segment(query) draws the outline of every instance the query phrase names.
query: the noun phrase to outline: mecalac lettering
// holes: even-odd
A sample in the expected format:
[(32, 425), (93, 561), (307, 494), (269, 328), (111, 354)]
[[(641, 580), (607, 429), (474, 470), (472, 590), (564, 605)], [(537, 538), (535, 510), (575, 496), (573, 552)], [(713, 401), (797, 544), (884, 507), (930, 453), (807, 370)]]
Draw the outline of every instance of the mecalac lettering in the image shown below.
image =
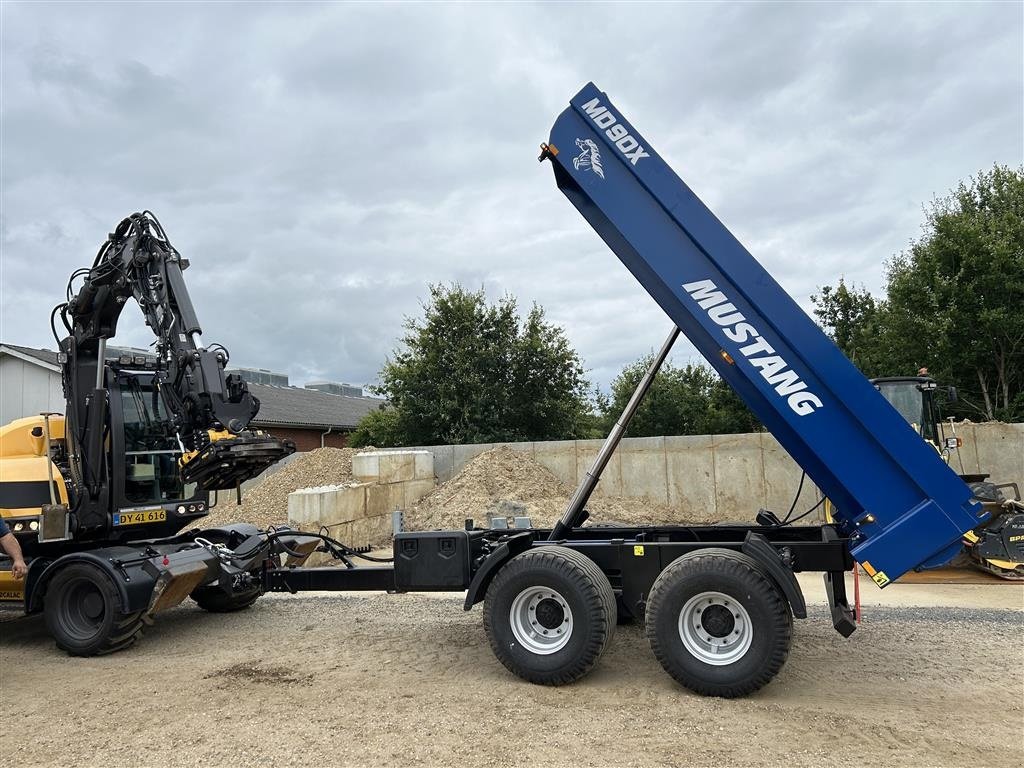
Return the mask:
[(635, 167), (641, 158), (650, 156), (639, 143), (619, 121), (617, 117), (605, 106), (601, 106), (599, 100), (595, 98), (583, 105), (582, 108), (600, 130), (604, 130), (605, 134)]
[(761, 375), (787, 403), (794, 412), (802, 416), (808, 415), (823, 406), (821, 399), (807, 389), (807, 385), (745, 317), (709, 279), (688, 283), (682, 286), (715, 323), (722, 328), (725, 336), (740, 345), (739, 351), (759, 371)]

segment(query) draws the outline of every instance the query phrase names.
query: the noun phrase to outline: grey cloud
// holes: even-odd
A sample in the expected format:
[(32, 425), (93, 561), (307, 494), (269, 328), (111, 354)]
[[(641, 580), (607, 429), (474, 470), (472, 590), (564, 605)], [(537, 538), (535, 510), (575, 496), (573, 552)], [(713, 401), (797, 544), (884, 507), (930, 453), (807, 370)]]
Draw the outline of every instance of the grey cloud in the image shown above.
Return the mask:
[[(602, 86), (681, 175), (806, 309), (815, 288), (843, 276), (879, 290), (885, 261), (919, 232), (922, 203), (991, 162), (1021, 163), (1023, 11), (1019, 4), (816, 5), (808, 4), (660, 5), (311, 5), (160, 4), (132, 5), (7, 4), (3, 5), (2, 203), (2, 340), (51, 346), (46, 318), (72, 270), (89, 262), (102, 239), (125, 213), (151, 207), (193, 265), (187, 274), (208, 340), (226, 344), (236, 363), (287, 370), (298, 383), (316, 377), (371, 382), (431, 283), (456, 281), (542, 304), (580, 350), (596, 382), (605, 385), (625, 363), (660, 343), (669, 321), (554, 187), (549, 169), (534, 162), (537, 145), (573, 93), (590, 78)], [(124, 317), (119, 341), (139, 345), (150, 341), (134, 313)], [(688, 361), (695, 351), (681, 343), (675, 359)]]

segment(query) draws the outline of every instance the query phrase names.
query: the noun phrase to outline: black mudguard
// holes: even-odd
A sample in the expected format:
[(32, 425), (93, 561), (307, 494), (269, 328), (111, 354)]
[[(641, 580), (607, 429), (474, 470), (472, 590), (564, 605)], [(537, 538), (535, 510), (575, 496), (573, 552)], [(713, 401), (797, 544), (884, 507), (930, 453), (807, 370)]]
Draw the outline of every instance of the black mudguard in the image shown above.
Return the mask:
[(794, 617), (803, 619), (807, 617), (806, 603), (800, 586), (792, 569), (784, 563), (779, 553), (768, 541), (763, 535), (748, 531), (741, 550), (762, 565), (786, 597), (791, 607)]
[(484, 599), (488, 586), (500, 568), (517, 555), (530, 548), (533, 538), (532, 533), (525, 533), (512, 536), (493, 550), (475, 572), (468, 588), (463, 610), (468, 611), (477, 603)]

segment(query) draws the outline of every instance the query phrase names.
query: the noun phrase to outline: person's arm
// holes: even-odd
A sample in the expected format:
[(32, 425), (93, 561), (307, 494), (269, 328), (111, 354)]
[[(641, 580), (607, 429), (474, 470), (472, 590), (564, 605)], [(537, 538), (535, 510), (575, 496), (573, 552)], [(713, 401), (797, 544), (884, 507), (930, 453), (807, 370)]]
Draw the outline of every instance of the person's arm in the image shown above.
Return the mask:
[(28, 569), (19, 543), (14, 535), (6, 525), (3, 526), (8, 529), (4, 535), (0, 536), (0, 546), (12, 560), (12, 574), (17, 579), (23, 578), (26, 574)]

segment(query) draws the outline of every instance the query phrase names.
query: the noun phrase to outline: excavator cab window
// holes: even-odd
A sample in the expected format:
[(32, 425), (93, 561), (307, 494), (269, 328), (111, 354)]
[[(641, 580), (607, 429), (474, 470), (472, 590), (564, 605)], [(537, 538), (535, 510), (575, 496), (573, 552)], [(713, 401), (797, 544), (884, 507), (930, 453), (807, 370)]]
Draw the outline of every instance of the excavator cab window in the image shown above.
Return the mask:
[(181, 450), (173, 431), (163, 399), (150, 380), (144, 380), (128, 374), (118, 379), (124, 439), (124, 497), (127, 502), (139, 504), (160, 503), (192, 498), (195, 494), (195, 484), (183, 484), (178, 464)]
[(906, 379), (893, 381), (875, 380), (874, 385), (884, 397), (923, 438), (937, 445), (939, 444), (938, 423), (939, 419), (935, 402), (935, 383), (929, 380), (919, 379)]

